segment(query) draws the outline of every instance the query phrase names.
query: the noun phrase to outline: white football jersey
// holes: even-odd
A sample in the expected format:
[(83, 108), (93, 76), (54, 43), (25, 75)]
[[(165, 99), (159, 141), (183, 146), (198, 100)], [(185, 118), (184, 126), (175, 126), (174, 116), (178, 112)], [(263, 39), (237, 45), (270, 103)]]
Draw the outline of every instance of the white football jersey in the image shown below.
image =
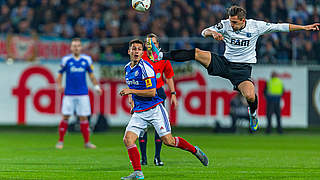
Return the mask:
[(238, 31), (234, 31), (231, 26), (229, 18), (215, 25), (205, 29), (202, 32), (202, 36), (204, 36), (204, 32), (208, 29), (213, 30), (223, 35), (226, 46), (224, 55), (227, 60), (231, 62), (244, 63), (257, 63), (256, 54), (256, 43), (259, 36), (266, 33), (277, 32), (289, 32), (289, 24), (285, 23), (278, 24), (268, 23), (263, 21), (259, 21), (251, 19), (247, 19), (245, 28)]

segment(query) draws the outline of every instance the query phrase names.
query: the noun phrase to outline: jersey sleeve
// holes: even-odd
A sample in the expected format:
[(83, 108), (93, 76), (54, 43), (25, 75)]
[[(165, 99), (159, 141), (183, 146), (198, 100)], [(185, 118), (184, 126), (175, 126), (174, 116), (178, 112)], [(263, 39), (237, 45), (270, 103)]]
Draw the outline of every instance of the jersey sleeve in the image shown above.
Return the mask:
[(66, 70), (67, 61), (67, 57), (63, 57), (60, 64), (60, 68), (58, 72), (61, 74), (63, 74)]
[(220, 22), (219, 23), (215, 25), (204, 29), (201, 33), (202, 36), (205, 37), (205, 34), (204, 34), (206, 30), (212, 30), (222, 34), (226, 33), (225, 32), (225, 26), (223, 22), (222, 21)]
[(268, 33), (277, 32), (289, 32), (289, 24), (287, 23), (269, 23), (262, 21), (255, 21), (256, 23), (256, 25), (258, 29), (258, 31), (260, 35)]
[(141, 68), (142, 72), (142, 78), (145, 82), (146, 86), (145, 88), (147, 89), (151, 89), (156, 88), (156, 81), (155, 74), (154, 70), (150, 64), (147, 64), (145, 62)]
[(172, 78), (174, 76), (174, 72), (171, 64), (170, 61), (166, 61), (165, 64), (164, 73), (166, 78)]
[(87, 72), (92, 73), (94, 68), (93, 66), (93, 62), (91, 57), (90, 56), (86, 56), (86, 57), (88, 64), (87, 68)]
[(152, 78), (148, 78), (144, 80), (146, 85), (145, 89), (146, 88), (147, 89), (151, 89), (156, 88), (156, 78), (154, 77), (150, 77)]

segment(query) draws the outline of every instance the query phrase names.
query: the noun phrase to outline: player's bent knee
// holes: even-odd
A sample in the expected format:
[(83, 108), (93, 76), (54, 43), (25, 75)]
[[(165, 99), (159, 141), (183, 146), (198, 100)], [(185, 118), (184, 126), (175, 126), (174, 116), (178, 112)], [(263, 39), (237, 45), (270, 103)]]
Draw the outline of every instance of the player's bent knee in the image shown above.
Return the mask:
[(255, 93), (245, 93), (244, 96), (248, 101), (253, 102), (255, 101)]
[(165, 145), (170, 146), (175, 146), (175, 141), (174, 137), (171, 136), (173, 135), (166, 135), (162, 137), (161, 138), (161, 139)]
[(136, 139), (137, 138), (131, 135), (129, 134), (131, 133), (126, 133), (126, 134), (123, 139), (124, 144), (127, 146), (129, 146), (135, 144)]
[(207, 68), (209, 65), (211, 61), (211, 52), (198, 49), (199, 48), (195, 48), (195, 60), (197, 61), (205, 67)]

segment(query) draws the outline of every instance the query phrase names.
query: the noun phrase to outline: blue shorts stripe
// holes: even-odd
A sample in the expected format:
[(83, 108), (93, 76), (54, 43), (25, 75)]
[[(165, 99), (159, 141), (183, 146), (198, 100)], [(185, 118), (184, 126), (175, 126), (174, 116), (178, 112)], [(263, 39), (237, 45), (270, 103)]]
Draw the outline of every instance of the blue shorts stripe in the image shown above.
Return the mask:
[(160, 104), (160, 108), (164, 119), (165, 125), (167, 131), (171, 131), (168, 118), (166, 114), (164, 108), (163, 110), (163, 106), (164, 105)]

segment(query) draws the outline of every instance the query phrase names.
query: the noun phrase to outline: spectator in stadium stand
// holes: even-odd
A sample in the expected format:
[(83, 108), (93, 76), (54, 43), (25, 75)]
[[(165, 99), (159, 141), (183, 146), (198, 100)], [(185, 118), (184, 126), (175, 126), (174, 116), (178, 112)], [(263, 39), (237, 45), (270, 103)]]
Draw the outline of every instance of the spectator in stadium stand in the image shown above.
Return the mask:
[(281, 123), (281, 108), (280, 104), (282, 95), (283, 95), (284, 89), (283, 83), (281, 79), (278, 76), (276, 72), (272, 72), (271, 77), (271, 79), (267, 82), (266, 87), (264, 92), (267, 102), (267, 110), (266, 108), (267, 116), (267, 120), (268, 124), (267, 126), (266, 133), (271, 133), (272, 125), (272, 115), (275, 114), (277, 122), (277, 131), (280, 135), (281, 134), (283, 133)]

